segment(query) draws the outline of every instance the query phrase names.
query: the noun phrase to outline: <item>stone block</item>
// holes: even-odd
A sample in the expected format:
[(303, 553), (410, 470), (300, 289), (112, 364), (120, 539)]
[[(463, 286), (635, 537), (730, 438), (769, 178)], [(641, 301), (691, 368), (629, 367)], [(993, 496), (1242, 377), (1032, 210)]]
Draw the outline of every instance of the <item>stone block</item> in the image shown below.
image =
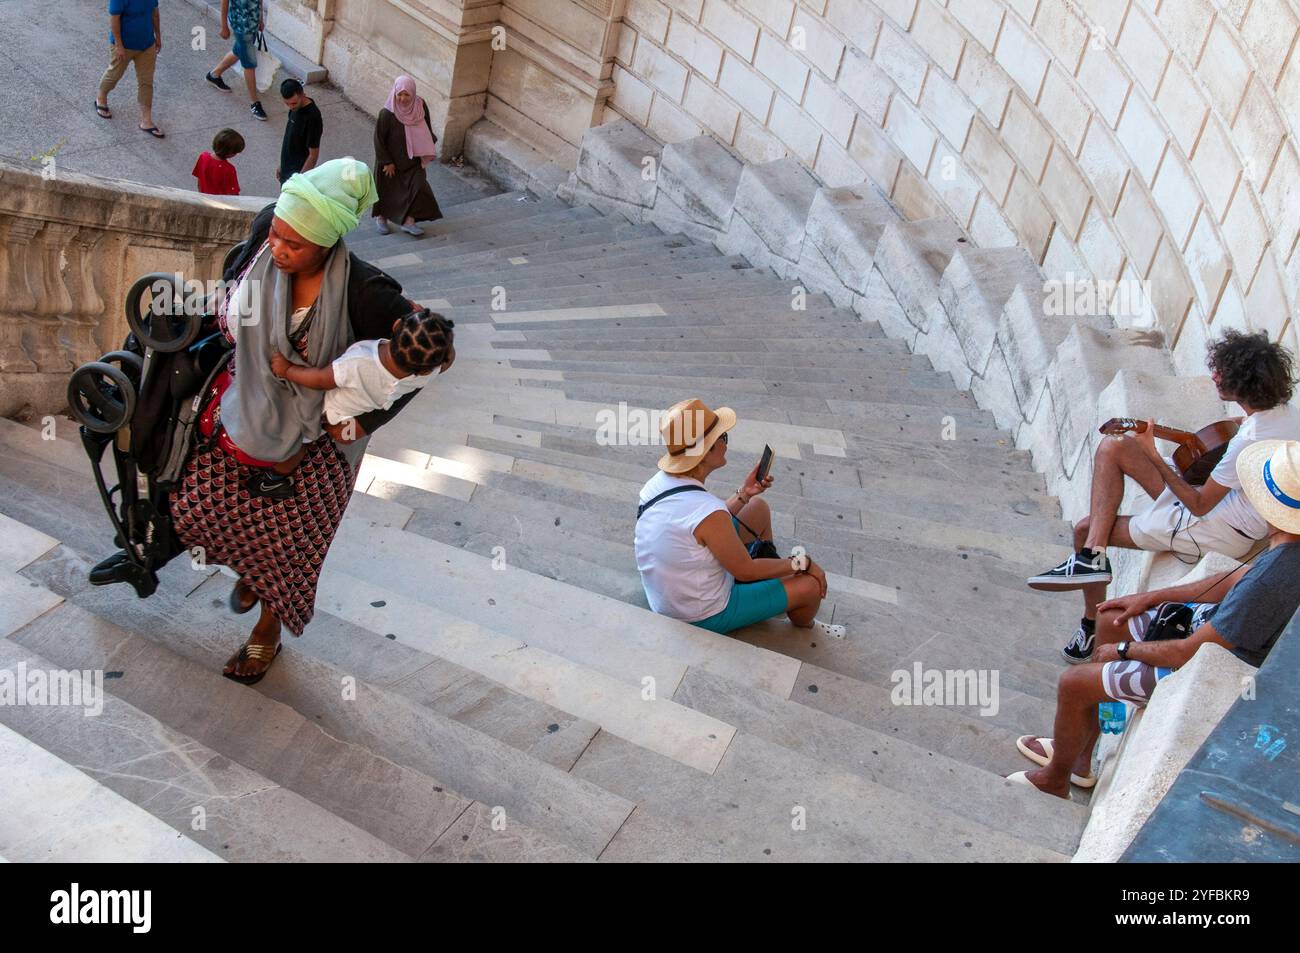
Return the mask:
[(774, 93), (773, 89), (767, 80), (736, 57), (728, 53), (724, 58), (719, 83), (721, 89), (751, 115), (761, 122), (766, 120)]
[(656, 177), (643, 175), (647, 158), (652, 159), (656, 167), (660, 164), (662, 145), (628, 120), (617, 120), (588, 130), (583, 139), (576, 170), (578, 182), (596, 194), (647, 208), (653, 207), (657, 185)]
[(982, 374), (990, 358), (1004, 307), (1019, 284), (1042, 288), (1041, 271), (1022, 247), (983, 249), (960, 247), (953, 255), (939, 282), (938, 295), (961, 349), (961, 356), (974, 374)]
[(850, 46), (846, 51), (837, 82), (838, 89), (853, 101), (865, 115), (878, 125), (884, 122), (892, 90), (892, 85), (887, 75), (868, 56)]
[(817, 248), (844, 286), (859, 294), (865, 293), (868, 279), (872, 271), (876, 248), (886, 227), (899, 219), (891, 204), (867, 182), (836, 189), (819, 189), (814, 197), (806, 223), (806, 243)]
[[(1005, 304), (999, 317), (996, 337), (1008, 369), (1015, 398), (1025, 418), (1031, 419), (1058, 348), (1078, 318), (1066, 314), (1056, 315), (1048, 313), (1048, 289), (1040, 283), (1023, 283), (1015, 288)], [(1096, 327), (1104, 326), (1100, 319), (1083, 319), (1093, 322)]]
[(936, 218), (910, 222), (895, 222), (886, 227), (877, 246), (874, 261), (911, 323), (923, 334), (929, 332), (932, 313), (939, 309), (938, 290), (941, 277), (953, 255), (967, 241), (958, 225), (948, 218)]
[(659, 183), (661, 195), (667, 194), (691, 220), (716, 229), (725, 229), (731, 217), (743, 164), (713, 137), (703, 135), (665, 146), (662, 153)]
[(797, 160), (788, 158), (758, 165), (747, 165), (741, 174), (735, 200), (735, 211), (743, 217), (773, 254), (792, 262), (799, 260), (808, 214), (818, 187), (816, 180)]
[(1077, 81), (1091, 100), (1098, 114), (1113, 128), (1118, 120), (1132, 84), (1126, 73), (1107, 46), (1095, 47), (1090, 45), (1085, 48), (1082, 63), (1077, 74)]
[(1037, 102), (1051, 57), (1048, 52), (1033, 34), (1032, 30), (1014, 17), (1007, 17), (1005, 21), (994, 52), (996, 59), (1031, 101)]
[(1144, 372), (1152, 377), (1168, 376), (1171, 368), (1161, 334), (1114, 329), (1105, 331), (1075, 323), (1058, 348), (1056, 362), (1049, 376), (1057, 417), (1060, 444), (1056, 452), (1067, 474), (1072, 473), (1079, 457), (1093, 446), (1095, 427), (1102, 422), (1096, 419), (1099, 397), (1119, 372), (1126, 370)]

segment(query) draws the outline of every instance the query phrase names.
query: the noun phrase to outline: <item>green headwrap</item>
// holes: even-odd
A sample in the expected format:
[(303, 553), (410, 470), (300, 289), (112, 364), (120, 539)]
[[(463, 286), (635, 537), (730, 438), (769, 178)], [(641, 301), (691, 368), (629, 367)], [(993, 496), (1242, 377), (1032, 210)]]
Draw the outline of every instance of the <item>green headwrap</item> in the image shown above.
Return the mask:
[(305, 239), (317, 245), (329, 248), (358, 224), (360, 217), (378, 198), (372, 172), (366, 164), (349, 156), (328, 161), (306, 172), (293, 175), (284, 183), (274, 213)]

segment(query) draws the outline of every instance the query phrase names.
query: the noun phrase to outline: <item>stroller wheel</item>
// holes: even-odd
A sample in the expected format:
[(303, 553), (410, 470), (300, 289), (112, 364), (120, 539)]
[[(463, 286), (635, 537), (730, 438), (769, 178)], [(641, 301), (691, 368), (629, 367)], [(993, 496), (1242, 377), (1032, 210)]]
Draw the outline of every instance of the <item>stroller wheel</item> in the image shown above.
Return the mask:
[(133, 384), (139, 383), (143, 369), (143, 361), (140, 355), (128, 350), (117, 350), (105, 354), (101, 357), (99, 362), (118, 366)]
[(195, 341), (201, 329), (202, 315), (187, 313), (186, 289), (177, 285), (178, 275), (163, 273), (151, 273), (138, 278), (126, 295), (125, 308), (127, 323), (138, 342), (148, 348), (165, 353), (183, 350)]
[(97, 433), (114, 433), (129, 421), (134, 411), (136, 400), (136, 389), (121, 368), (105, 362), (90, 362), (74, 371), (69, 381), (67, 396), (72, 416), (88, 430)]

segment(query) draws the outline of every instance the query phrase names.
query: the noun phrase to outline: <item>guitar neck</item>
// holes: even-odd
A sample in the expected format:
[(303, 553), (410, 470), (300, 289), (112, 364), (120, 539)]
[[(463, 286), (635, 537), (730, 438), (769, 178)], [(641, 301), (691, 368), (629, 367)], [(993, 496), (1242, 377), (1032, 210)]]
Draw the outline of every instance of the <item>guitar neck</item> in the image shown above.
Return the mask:
[[(1191, 432), (1156, 424), (1154, 430), (1157, 438), (1181, 444), (1195, 444), (1198, 438)], [(1129, 418), (1120, 418), (1111, 422), (1117, 424), (1119, 429), (1113, 431), (1103, 428), (1103, 432), (1116, 432), (1121, 433), (1127, 430), (1135, 432), (1141, 432), (1145, 430), (1145, 421)]]
[(1193, 443), (1197, 441), (1196, 435), (1188, 431), (1172, 428), (1157, 424), (1153, 429), (1157, 438), (1181, 444)]

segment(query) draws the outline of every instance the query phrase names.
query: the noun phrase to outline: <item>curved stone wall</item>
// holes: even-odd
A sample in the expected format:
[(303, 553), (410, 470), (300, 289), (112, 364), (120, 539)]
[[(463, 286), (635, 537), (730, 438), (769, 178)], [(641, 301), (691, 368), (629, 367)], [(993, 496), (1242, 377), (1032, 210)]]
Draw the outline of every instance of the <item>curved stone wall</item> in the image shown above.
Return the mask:
[(980, 246), (1024, 245), (1049, 277), (1085, 276), (1144, 288), (1143, 305), (1114, 314), (1121, 325), (1162, 329), (1181, 373), (1203, 374), (1204, 340), (1227, 326), (1261, 329), (1295, 347), (1300, 218), (1300, 51), (1300, 3), (1291, 0), (786, 0), (627, 0), (608, 107), (668, 143), (708, 132), (750, 163), (793, 155), (829, 187), (872, 179), (909, 219), (950, 214)]

